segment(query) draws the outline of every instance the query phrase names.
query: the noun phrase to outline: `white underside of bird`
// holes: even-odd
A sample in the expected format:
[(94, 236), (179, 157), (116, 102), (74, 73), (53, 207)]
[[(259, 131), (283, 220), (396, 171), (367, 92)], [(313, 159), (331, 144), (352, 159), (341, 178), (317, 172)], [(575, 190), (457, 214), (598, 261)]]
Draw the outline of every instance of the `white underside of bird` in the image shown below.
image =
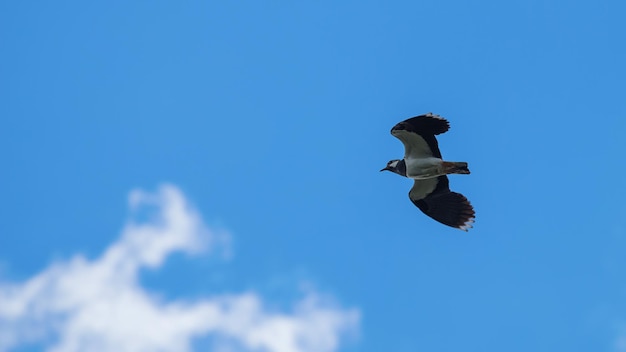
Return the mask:
[(421, 180), (438, 177), (445, 174), (443, 166), (443, 160), (439, 158), (433, 157), (429, 157), (425, 158), (405, 158), (404, 160), (406, 164), (406, 171), (407, 177), (416, 180)]

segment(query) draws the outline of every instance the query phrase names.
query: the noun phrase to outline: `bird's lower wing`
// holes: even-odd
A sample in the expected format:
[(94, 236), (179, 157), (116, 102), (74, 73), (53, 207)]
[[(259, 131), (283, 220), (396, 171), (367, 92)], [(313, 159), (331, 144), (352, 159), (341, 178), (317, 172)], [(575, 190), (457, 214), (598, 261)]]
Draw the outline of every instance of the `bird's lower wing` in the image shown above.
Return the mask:
[(441, 176), (437, 178), (422, 180), (415, 180), (414, 185), (409, 193), (409, 197), (414, 204), (426, 215), (443, 224), (466, 231), (471, 228), (474, 221), (475, 215), (474, 209), (468, 200), (461, 194), (455, 192), (451, 192), (448, 187), (448, 181), (446, 176)]

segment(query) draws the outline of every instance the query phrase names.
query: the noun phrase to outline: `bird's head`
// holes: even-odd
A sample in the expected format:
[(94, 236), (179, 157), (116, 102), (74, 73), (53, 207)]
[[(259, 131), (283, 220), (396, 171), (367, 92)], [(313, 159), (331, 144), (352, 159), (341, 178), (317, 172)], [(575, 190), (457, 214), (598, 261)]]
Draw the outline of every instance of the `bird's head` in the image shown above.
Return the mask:
[(402, 160), (396, 159), (395, 159), (388, 162), (385, 168), (384, 168), (379, 171), (389, 171), (402, 175), (402, 174), (398, 167), (398, 163)]

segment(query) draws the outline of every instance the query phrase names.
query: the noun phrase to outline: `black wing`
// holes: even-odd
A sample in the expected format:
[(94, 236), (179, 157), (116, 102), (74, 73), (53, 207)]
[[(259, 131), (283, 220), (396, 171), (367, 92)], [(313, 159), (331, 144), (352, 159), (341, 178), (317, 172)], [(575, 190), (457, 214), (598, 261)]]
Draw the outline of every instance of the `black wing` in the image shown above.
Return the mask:
[(435, 135), (446, 132), (449, 128), (449, 122), (440, 116), (429, 113), (410, 118), (395, 125), (391, 130), (391, 134), (400, 139), (403, 143), (405, 147), (405, 158), (422, 158), (434, 156), (441, 159), (441, 155)]
[[(414, 185), (409, 193), (409, 197), (414, 204), (424, 213), (435, 220), (443, 224), (466, 231), (471, 228), (475, 218), (475, 213), (473, 208), (469, 201), (461, 194), (450, 191), (448, 178), (444, 175), (436, 178), (423, 180), (415, 180)], [(436, 186), (434, 183), (436, 179)]]

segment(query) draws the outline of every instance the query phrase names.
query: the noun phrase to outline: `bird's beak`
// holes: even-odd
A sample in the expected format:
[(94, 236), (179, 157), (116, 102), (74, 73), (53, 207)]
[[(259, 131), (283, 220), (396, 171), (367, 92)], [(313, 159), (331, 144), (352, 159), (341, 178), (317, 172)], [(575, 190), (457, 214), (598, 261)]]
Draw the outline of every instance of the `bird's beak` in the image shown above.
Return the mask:
[(382, 169), (381, 168), (380, 172), (388, 170), (390, 170), (389, 167), (386, 167)]

